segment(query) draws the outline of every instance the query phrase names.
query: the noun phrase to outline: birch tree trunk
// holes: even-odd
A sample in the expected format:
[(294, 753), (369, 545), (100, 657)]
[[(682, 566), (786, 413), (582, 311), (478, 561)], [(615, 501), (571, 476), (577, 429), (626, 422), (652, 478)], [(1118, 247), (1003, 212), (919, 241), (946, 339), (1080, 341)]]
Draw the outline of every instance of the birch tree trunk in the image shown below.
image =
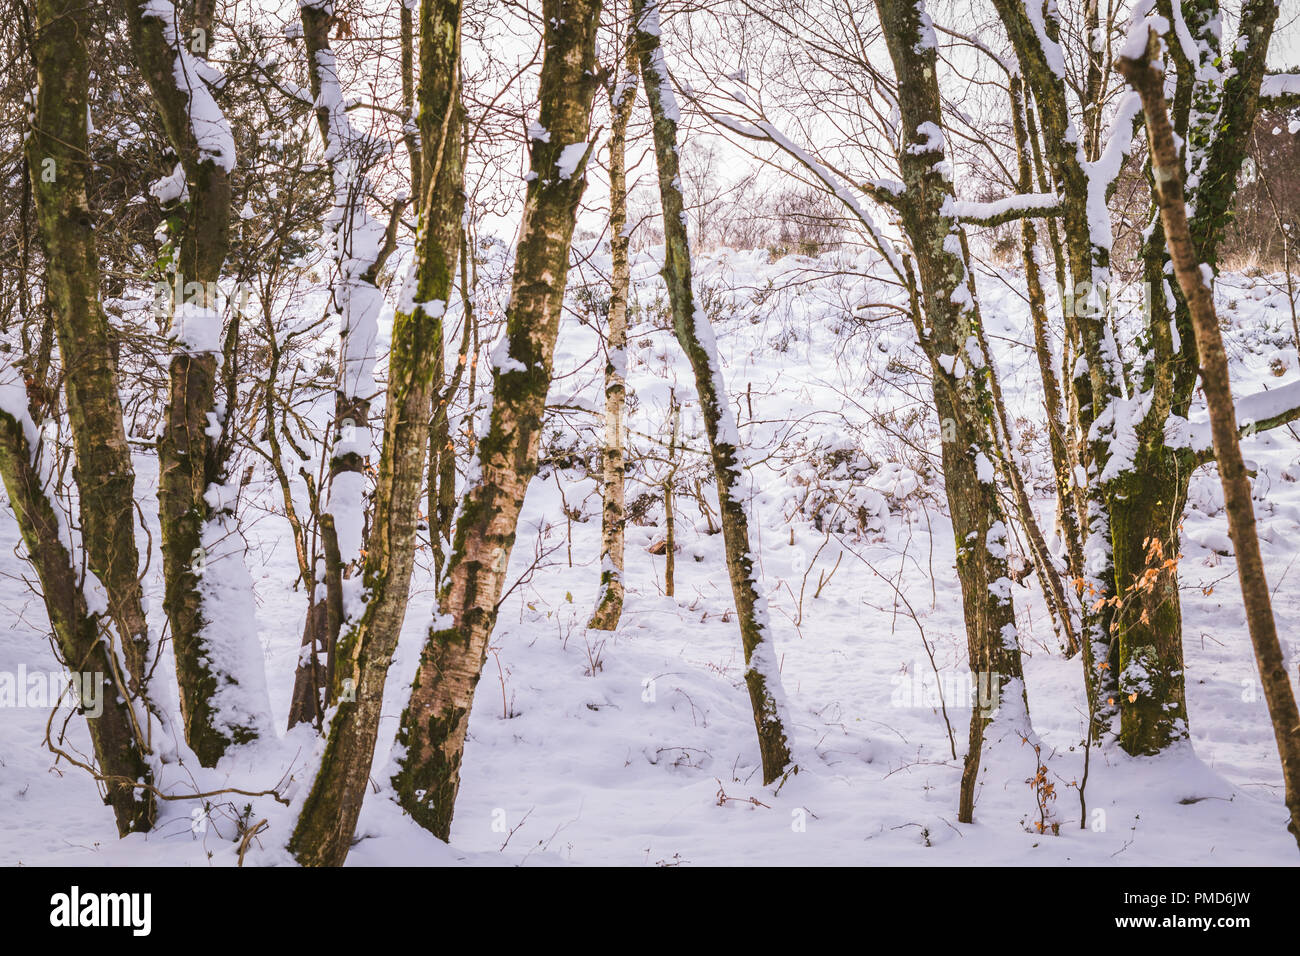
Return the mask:
[(1183, 185), (1184, 170), (1164, 97), (1164, 70), (1154, 65), (1160, 51), (1160, 36), (1144, 24), (1139, 25), (1137, 39), (1146, 41), (1144, 52), (1133, 58), (1120, 58), (1117, 66), (1142, 97), (1149, 139), (1157, 202), (1173, 267), (1191, 318), (1200, 362), (1201, 379), (1210, 415), (1213, 447), (1218, 464), (1247, 623), (1283, 767), (1286, 805), (1291, 816), (1288, 828), (1300, 846), (1300, 713), (1288, 676), (1272, 610), (1270, 594), (1256, 532), (1250, 482), (1240, 450), (1236, 409), (1231, 391), (1227, 358), (1212, 297), (1212, 270), (1197, 256), (1188, 222)]
[(745, 680), (751, 697), (765, 785), (797, 770), (788, 737), (790, 724), (766, 616), (766, 601), (759, 596), (755, 579), (744, 491), (739, 484), (743, 471), (738, 430), (728, 399), (713, 331), (707, 318), (693, 299), (692, 265), (679, 172), (677, 130), (680, 114), (668, 76), (659, 39), (661, 25), (657, 0), (633, 0), (632, 6), (640, 64), (653, 119), (654, 140), (665, 235), (665, 265), (662, 273), (668, 288), (676, 335), (692, 366), (713, 461), (729, 575), (746, 662)]
[(405, 617), (413, 565), (430, 414), (440, 372), (435, 359), (441, 354), (442, 320), (452, 288), (463, 204), (460, 147), (463, 112), (460, 97), (460, 0), (422, 0), (420, 11), (420, 73), (419, 98), (422, 148), (426, 164), (414, 269), (403, 290), (394, 321), (389, 362), (383, 441), (363, 576), (365, 607), (349, 621), (337, 647), (331, 697), (336, 703), (320, 765), (288, 846), (301, 865), (340, 866), (346, 858), (369, 779), (387, 674)]
[(393, 782), (400, 803), (418, 823), (445, 841), (449, 838), (469, 714), (501, 597), (519, 515), (528, 485), (536, 470), (541, 428), (566, 285), (570, 247), (579, 202), (584, 191), (592, 97), (602, 78), (594, 60), (600, 0), (543, 0), (544, 51), (540, 77), (538, 121), (529, 124), (531, 167), (506, 319), (506, 336), (494, 359), (493, 396), (488, 429), (478, 445), (476, 466), (462, 502), (440, 596), (440, 613), (429, 630), (397, 738), (400, 758)]
[(628, 125), (635, 102), (637, 69), (635, 45), (630, 38), (623, 71), (611, 88), (612, 126), (609, 147), (610, 213), (609, 222), (612, 264), (611, 288), (606, 339), (604, 447), (602, 455), (602, 484), (603, 494), (600, 592), (588, 628), (614, 631), (620, 618), (624, 599), (625, 507), (624, 471), (625, 465), (624, 433), (626, 410), (626, 356), (628, 304), (630, 283), (629, 240), (627, 229), (626, 139)]
[(164, 204), (178, 204), (182, 223), (174, 242), (172, 262), (177, 292), (171, 330), (177, 346), (170, 363), (170, 389), (159, 453), (159, 499), (166, 609), (175, 654), (181, 713), (187, 742), (203, 765), (213, 767), (230, 746), (254, 740), (269, 721), (260, 648), (250, 627), (254, 604), (231, 506), (217, 439), (225, 417), (216, 402), (217, 355), (221, 348), (221, 317), (217, 307), (217, 285), (228, 249), (234, 138), (213, 96), (224, 80), (216, 69), (191, 52), (191, 37), (181, 32), (180, 17), (170, 0), (122, 0), (132, 48), (173, 150), (180, 159), (174, 174), (155, 184), (152, 191)]

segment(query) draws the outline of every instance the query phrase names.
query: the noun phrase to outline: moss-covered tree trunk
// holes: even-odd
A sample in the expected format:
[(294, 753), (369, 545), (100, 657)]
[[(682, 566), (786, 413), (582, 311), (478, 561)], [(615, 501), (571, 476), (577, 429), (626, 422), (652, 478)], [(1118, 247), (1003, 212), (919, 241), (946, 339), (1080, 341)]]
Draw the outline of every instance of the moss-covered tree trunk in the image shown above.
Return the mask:
[(919, 339), (931, 363), (934, 400), (944, 436), (942, 451), (945, 490), (954, 531), (971, 675), (981, 698), (972, 702), (969, 744), (960, 785), (958, 820), (972, 822), (981, 766), (988, 770), (986, 738), (992, 736), (988, 749), (1002, 750), (1032, 736), (1007, 565), (1008, 530), (995, 485), (994, 462), (997, 458), (992, 382), (994, 371), (982, 345), (981, 316), (972, 292), (962, 227), (951, 214), (954, 192), (947, 165), (937, 73), (937, 40), (920, 0), (877, 0), (876, 5), (896, 77), (899, 112), (903, 134), (897, 153), (905, 189), (897, 200), (902, 223), (915, 255), (923, 309), (913, 317)]
[(393, 782), (400, 803), (420, 825), (446, 841), (449, 837), (470, 710), (503, 590), (517, 523), (529, 481), (536, 472), (541, 427), (561, 316), (577, 207), (584, 190), (592, 98), (600, 80), (594, 53), (600, 0), (544, 0), (543, 9), (544, 50), (540, 78), (538, 119), (529, 125), (531, 167), (506, 319), (506, 337), (495, 361), (492, 404), (488, 429), (478, 445), (476, 469), (463, 499), (440, 596), (440, 614), (430, 628), (398, 734), (399, 762)]
[(120, 835), (151, 830), (157, 812), (152, 792), (135, 784), (151, 785), (153, 777), (147, 754), (148, 745), (142, 722), (149, 718), (143, 707), (135, 708), (126, 689), (127, 676), (116, 650), (103, 634), (114, 624), (91, 612), (71, 555), (65, 546), (58, 511), (48, 496), (51, 477), (43, 466), (39, 450), (39, 432), (27, 413), (21, 380), (14, 369), (0, 365), (0, 472), (29, 557), (37, 573), (60, 660), (75, 679), (83, 702), (98, 701), (100, 713), (95, 716), (83, 707), (107, 804), (112, 807)]
[(180, 227), (172, 233), (172, 276), (177, 292), (170, 329), (177, 345), (170, 362), (170, 386), (159, 451), (159, 499), (166, 612), (175, 654), (181, 712), (186, 740), (202, 764), (212, 767), (231, 745), (254, 740), (266, 715), (256, 692), (240, 690), (241, 682), (259, 687), (262, 675), (239, 674), (228, 655), (237, 643), (246, 646), (239, 663), (261, 661), (247, 620), (235, 620), (252, 602), (205, 598), (204, 577), (211, 574), (222, 579), (219, 587), (245, 593), (250, 589), (226, 493), (217, 431), (224, 423), (216, 402), (216, 377), (222, 330), (216, 290), (229, 245), (231, 174), (235, 163), (233, 135), (214, 98), (213, 68), (198, 62), (171, 0), (121, 0), (133, 51), (178, 162), (177, 173), (154, 190), (173, 210)]
[[(1198, 371), (1194, 329), (1186, 298), (1169, 278), (1171, 263), (1161, 210), (1157, 208), (1159, 178), (1152, 175), (1153, 215), (1142, 247), (1143, 269), (1148, 283), (1146, 320), (1139, 346), (1145, 358), (1134, 383), (1147, 409), (1133, 427), (1136, 449), (1130, 467), (1118, 471), (1109, 484), (1117, 602), (1113, 620), (1121, 744), (1131, 754), (1154, 754), (1189, 735), (1178, 584), (1179, 530), (1191, 476), (1198, 462), (1188, 447), (1171, 447), (1170, 436), (1190, 413)], [(1216, 1), (1197, 0), (1181, 4), (1188, 42), (1170, 43), (1171, 60), (1176, 66), (1170, 122), (1180, 145), (1180, 162), (1196, 173), (1189, 230), (1198, 261), (1214, 269), (1219, 241), (1228, 218), (1249, 133), (1258, 112), (1259, 88), (1277, 15), (1276, 4), (1263, 0), (1244, 3), (1237, 42), (1224, 44)], [(1171, 15), (1167, 0), (1156, 6)]]
[(749, 691), (758, 739), (765, 785), (797, 769), (791, 754), (791, 727), (782, 689), (780, 672), (768, 625), (765, 600), (759, 596), (750, 541), (746, 499), (740, 480), (744, 469), (735, 417), (729, 403), (714, 335), (709, 320), (695, 300), (692, 284), (692, 266), (679, 168), (678, 145), (679, 112), (666, 67), (659, 38), (661, 25), (657, 0), (634, 0), (632, 5), (641, 72), (652, 114), (655, 151), (665, 236), (665, 262), (663, 273), (671, 303), (675, 333), (691, 365), (711, 451), (728, 569), (746, 663), (745, 680)]
[(1150, 29), (1144, 53), (1136, 59), (1121, 58), (1117, 66), (1142, 97), (1150, 145), (1156, 197), (1173, 268), (1191, 319), (1200, 363), (1201, 379), (1209, 411), (1213, 448), (1218, 465), (1248, 628), (1283, 767), (1285, 802), (1291, 818), (1288, 828), (1300, 845), (1300, 712), (1289, 680), (1271, 606), (1271, 599), (1256, 532), (1250, 481), (1239, 446), (1237, 414), (1228, 373), (1228, 362), (1211, 293), (1212, 271), (1203, 264), (1191, 236), (1183, 187), (1184, 169), (1164, 97), (1164, 71), (1154, 64), (1161, 51), (1160, 35)]
[(635, 47), (630, 38), (624, 67), (612, 85), (610, 97), (613, 116), (609, 148), (610, 213), (609, 222), (612, 268), (606, 336), (604, 443), (602, 454), (602, 502), (601, 574), (597, 605), (587, 625), (593, 629), (614, 630), (620, 619), (624, 598), (625, 506), (625, 458), (624, 437), (626, 410), (626, 349), (630, 274), (627, 220), (626, 147), (627, 129), (636, 98), (637, 65)]
[(38, 81), (34, 120), (25, 145), (38, 228), (45, 255), (47, 295), (57, 333), (76, 462), (74, 473), (79, 497), (82, 536), (88, 567), (104, 586), (111, 620), (131, 675), (133, 693), (143, 694), (150, 667), (149, 637), (139, 578), (139, 555), (135, 535), (134, 473), (123, 422), (112, 330), (100, 304), (100, 274), (95, 233), (96, 214), (89, 207), (90, 152), (88, 126), (90, 8), (63, 0), (43, 0), (35, 5), (37, 29), (33, 49)]
[(420, 74), (419, 97), (422, 148), (426, 162), (414, 267), (395, 315), (389, 360), (383, 440), (363, 575), (364, 609), (347, 623), (337, 646), (331, 696), (336, 701), (320, 765), (288, 847), (302, 865), (339, 866), (345, 860), (367, 787), (387, 674), (405, 616), (414, 559), (430, 414), (441, 372), (436, 363), (442, 336), (442, 320), (452, 288), (463, 204), (460, 144), (463, 115), (460, 97), (460, 0), (423, 0), (420, 10)]

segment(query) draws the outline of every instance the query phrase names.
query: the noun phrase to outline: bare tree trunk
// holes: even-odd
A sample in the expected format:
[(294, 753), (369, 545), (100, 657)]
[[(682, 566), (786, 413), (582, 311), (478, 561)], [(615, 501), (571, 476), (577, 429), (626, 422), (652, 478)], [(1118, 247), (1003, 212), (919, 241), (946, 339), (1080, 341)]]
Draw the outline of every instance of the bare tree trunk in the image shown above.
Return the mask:
[[(217, 305), (217, 284), (228, 249), (234, 141), (228, 124), (216, 105), (209, 79), (212, 68), (197, 62), (171, 0), (154, 0), (148, 5), (122, 0), (132, 47), (172, 147), (180, 159), (176, 173), (155, 187), (155, 194), (168, 203), (180, 201), (184, 216), (172, 257), (177, 289), (172, 332), (178, 343), (170, 363), (170, 394), (159, 451), (159, 499), (165, 586), (164, 604), (171, 630), (186, 740), (204, 766), (214, 766), (229, 746), (254, 740), (267, 719), (263, 674), (233, 673), (231, 654), (237, 644), (239, 663), (260, 662), (261, 653), (244, 614), (252, 608), (251, 583), (243, 566), (238, 530), (224, 497), (225, 473), (212, 423), (224, 425), (215, 402), (221, 320)], [(224, 597), (216, 600), (203, 579), (214, 576)]]
[(407, 149), (412, 189), (411, 193), (417, 203), (423, 195), (422, 180), (423, 158), (415, 110), (415, 79), (414, 66), (416, 47), (413, 10), (416, 5), (414, 0), (402, 0), (399, 5), (399, 19), (402, 93), (402, 103), (406, 115), (403, 137)]
[[(435, 581), (441, 581), (452, 540), (456, 501), (456, 447), (452, 437), (450, 422), (451, 405), (460, 389), (467, 368), (471, 363), (471, 346), (476, 318), (468, 225), (462, 224), (460, 235), (459, 291), (462, 305), (462, 331), (455, 369), (450, 376), (442, 375), (444, 383), (435, 399), (433, 418), (430, 428), (430, 447), (428, 469), (428, 526), (434, 561)], [(439, 358), (439, 368), (445, 368), (445, 354)], [(461, 156), (467, 158), (467, 145)]]
[(591, 628), (613, 631), (617, 626), (624, 602), (625, 501), (624, 480), (625, 464), (623, 438), (626, 410), (626, 390), (625, 383), (628, 304), (630, 277), (625, 154), (627, 129), (636, 97), (637, 70), (635, 45), (630, 36), (624, 69), (611, 88), (612, 126), (609, 148), (610, 208), (609, 224), (612, 262), (612, 270), (606, 341), (604, 447), (602, 457), (602, 482), (603, 494), (600, 592), (596, 607), (587, 626)]
[(765, 611), (755, 580), (745, 497), (739, 479), (743, 469), (737, 426), (728, 399), (713, 331), (707, 318), (695, 301), (692, 286), (692, 265), (679, 169), (677, 128), (680, 116), (661, 50), (658, 0), (633, 0), (632, 6), (642, 74), (653, 119), (654, 140), (665, 237), (665, 263), (663, 274), (669, 293), (676, 335), (692, 366), (713, 461), (728, 568), (746, 662), (745, 678), (749, 691), (758, 738), (765, 785), (797, 770), (788, 738), (790, 724)]
[[(1035, 341), (1035, 349), (1044, 391), (1044, 402), (1057, 496), (1060, 536), (1065, 547), (1071, 579), (1080, 579), (1083, 573), (1083, 558), (1078, 499), (1074, 491), (1075, 475), (1069, 450), (1065, 412), (1049, 334), (1046, 301), (1038, 258), (1038, 231), (1033, 217), (1021, 219), (1021, 249), (1025, 270), (1028, 302)], [(1028, 122), (1022, 79), (1014, 75), (1010, 80), (1013, 129), (1017, 147), (1018, 189), (1022, 194), (1034, 191), (1034, 184)]]
[(1174, 271), (1190, 313), (1199, 355), (1202, 385), (1210, 414), (1212, 442), (1218, 464), (1247, 623), (1282, 762), (1286, 804), (1290, 815), (1289, 829), (1300, 846), (1300, 716), (1277, 633), (1266, 576), (1256, 532), (1250, 483), (1240, 450), (1236, 409), (1232, 396), (1226, 356), (1209, 283), (1212, 274), (1196, 253), (1188, 223), (1183, 186), (1183, 166), (1168, 113), (1164, 93), (1164, 70), (1154, 65), (1161, 48), (1159, 35), (1144, 24), (1138, 29), (1148, 29), (1145, 53), (1138, 59), (1120, 58), (1118, 68), (1141, 95), (1149, 137), (1157, 202)]
[(592, 98), (601, 78), (595, 59), (595, 41), (600, 9), (599, 0), (544, 0), (544, 52), (540, 78), (540, 115), (530, 126), (531, 170), (506, 319), (506, 339), (496, 356), (490, 421), (478, 448), (478, 474), (464, 496), (440, 599), (440, 615), (430, 628), (397, 738), (403, 754), (393, 781), (401, 805), (421, 825), (445, 841), (449, 837), (470, 710), (501, 597), (519, 515), (529, 482), (536, 472), (541, 426), (564, 299), (570, 247), (578, 205), (584, 190)]
[(993, 462), (997, 459), (993, 368), (984, 349), (980, 314), (973, 293), (961, 224), (950, 215), (954, 188), (944, 172), (945, 149), (937, 74), (937, 42), (920, 0), (876, 0), (880, 21), (896, 76), (901, 125), (907, 132), (897, 151), (905, 188), (896, 203), (917, 261), (923, 310), (914, 307), (913, 319), (921, 345), (930, 359), (936, 410), (944, 432), (943, 450), (944, 484), (954, 531), (972, 678), (981, 690), (980, 700), (973, 702), (968, 747), (960, 787), (958, 820), (972, 822), (981, 766), (987, 771), (993, 752), (1032, 738), (1007, 563), (1008, 533), (994, 480)]
[(88, 199), (89, 137), (86, 119), (89, 96), (88, 44), (91, 31), (91, 8), (62, 0), (42, 0), (35, 7), (38, 28), (33, 49), (38, 79), (35, 118), (25, 145), (38, 227), (45, 254), (47, 292), (57, 334), (76, 460), (75, 471), (83, 540), (89, 570), (103, 584), (115, 633), (130, 671), (133, 692), (143, 695), (150, 668), (149, 637), (139, 578), (139, 556), (135, 536), (134, 472), (123, 423), (112, 331), (100, 303), (100, 273), (94, 222)]
[(112, 807), (120, 835), (151, 830), (157, 812), (152, 792), (135, 784), (151, 785), (153, 777), (141, 721), (148, 719), (144, 709), (134, 710), (126, 684), (126, 675), (110, 642), (101, 639), (100, 628), (108, 623), (90, 612), (87, 599), (61, 535), (60, 518), (47, 493), (47, 478), (41, 464), (38, 430), (24, 407), (23, 390), (15, 370), (0, 366), (0, 472), (28, 554), (38, 576), (60, 661), (73, 675), (83, 702), (98, 700), (103, 708), (97, 717), (85, 711), (95, 757), (106, 793), (105, 802)]
[(337, 646), (331, 693), (338, 706), (330, 722), (321, 764), (288, 847), (302, 865), (339, 866), (345, 861), (369, 779), (386, 678), (405, 615), (413, 564), (430, 415), (437, 384), (443, 315), (452, 289), (463, 203), (460, 143), (463, 114), (460, 98), (460, 0), (423, 0), (421, 7), (421, 72), (419, 97), (425, 186), (413, 274), (407, 279), (394, 321), (385, 409), (384, 436), (378, 470), (374, 514), (367, 543), (363, 582), (367, 599), (363, 611), (349, 623)]

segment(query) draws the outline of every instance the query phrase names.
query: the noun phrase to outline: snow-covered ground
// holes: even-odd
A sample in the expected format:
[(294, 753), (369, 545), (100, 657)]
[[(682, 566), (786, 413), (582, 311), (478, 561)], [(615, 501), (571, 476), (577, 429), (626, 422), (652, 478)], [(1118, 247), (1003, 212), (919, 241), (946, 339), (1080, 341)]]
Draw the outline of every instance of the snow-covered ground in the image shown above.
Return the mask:
[[(1192, 745), (1158, 758), (1131, 759), (1115, 748), (1091, 752), (1081, 829), (1084, 703), (1080, 660), (1063, 658), (1031, 574), (1014, 594), (1024, 648), (1030, 711), (1054, 788), (1046, 833), (1037, 832), (1033, 752), (980, 789), (973, 826), (956, 823), (957, 788), (967, 736), (970, 685), (951, 534), (938, 475), (922, 449), (938, 445), (909, 323), (890, 307), (898, 293), (866, 276), (871, 260), (829, 256), (815, 260), (731, 252), (705, 257), (699, 270), (751, 468), (752, 532), (803, 767), (780, 788), (763, 786), (720, 536), (688, 492), (704, 460), (688, 452), (677, 502), (676, 596), (664, 595), (665, 558), (647, 550), (663, 536), (663, 504), (653, 500), (627, 532), (627, 604), (617, 632), (586, 631), (599, 577), (599, 479), (576, 462), (599, 438), (599, 336), (577, 310), (561, 332), (545, 452), (577, 451), (559, 472), (547, 466), (531, 486), (510, 571), (520, 582), (506, 598), (475, 702), (450, 848), (419, 829), (386, 797), (388, 750), (433, 602), (427, 569), (418, 571), (402, 641), (390, 676), (373, 780), (348, 865), (415, 864), (1134, 864), (1295, 864), (1295, 841), (1286, 833), (1280, 768), (1243, 618), (1216, 475), (1207, 467), (1193, 478), (1180, 567)], [(156, 831), (120, 840), (86, 773), (55, 762), (42, 745), (49, 708), (0, 707), (0, 863), (233, 865), (240, 819), (268, 822), (248, 848), (246, 865), (284, 863), (292, 811), (265, 797), (216, 796), (204, 816), (192, 800), (166, 802)], [(688, 449), (704, 448), (688, 367), (667, 327), (656, 263), (648, 253), (633, 264), (637, 307), (629, 348), (632, 446), (644, 452), (669, 431), (669, 395), (686, 404), (681, 436)], [(1244, 449), (1258, 467), (1255, 510), (1293, 681), (1300, 663), (1300, 440), (1286, 427), (1250, 438)], [(305, 607), (284, 519), (246, 506), (245, 529), (258, 602), (256, 623), (276, 725), (283, 729)], [(1224, 276), (1219, 295), (1239, 397), (1298, 379), (1289, 303), (1273, 278)], [(1050, 477), (1029, 322), (1014, 274), (981, 273), (981, 302), (1007, 396), (1020, 423), (1043, 522), (1051, 524)], [(217, 770), (169, 764), (164, 784), (171, 790), (278, 787), (301, 800), (315, 740), (302, 728), (233, 752)], [(0, 518), (0, 673), (56, 669), (11, 515)], [(157, 465), (139, 455), (137, 493), (152, 523)], [(649, 462), (629, 479), (629, 503), (653, 488), (668, 466)], [(147, 579), (154, 608), (161, 606), (157, 556)], [(247, 491), (272, 501), (273, 488), (259, 475)], [(85, 725), (73, 718), (68, 739), (86, 749)]]

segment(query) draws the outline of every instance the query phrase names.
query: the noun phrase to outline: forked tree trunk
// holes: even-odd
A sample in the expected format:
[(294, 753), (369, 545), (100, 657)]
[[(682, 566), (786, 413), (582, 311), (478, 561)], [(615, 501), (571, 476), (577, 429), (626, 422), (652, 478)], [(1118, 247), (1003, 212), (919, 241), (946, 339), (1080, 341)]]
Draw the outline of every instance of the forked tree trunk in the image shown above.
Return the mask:
[(197, 61), (171, 0), (121, 0), (133, 50), (179, 165), (160, 198), (179, 203), (183, 216), (172, 259), (178, 293), (171, 330), (177, 345), (170, 364), (170, 388), (159, 452), (159, 500), (166, 610), (174, 649), (185, 739), (203, 765), (212, 767), (231, 745), (256, 739), (267, 718), (263, 674), (235, 672), (242, 666), (260, 665), (261, 652), (246, 616), (252, 609), (251, 585), (237, 543), (240, 537), (224, 493), (225, 476), (212, 423), (223, 424), (216, 405), (217, 355), (221, 348), (221, 318), (217, 306), (217, 285), (228, 249), (234, 141), (228, 124), (218, 108), (208, 79), (214, 69)]
[[(1153, 754), (1188, 736), (1177, 570), (1179, 527), (1195, 455), (1166, 443), (1166, 424), (1187, 414), (1197, 373), (1187, 344), (1194, 337), (1183, 302), (1169, 316), (1164, 304), (1163, 248), (1157, 221), (1143, 248), (1147, 276), (1156, 287), (1138, 347), (1146, 355), (1126, 385), (1106, 329), (1107, 310), (1085, 309), (1066, 320), (1074, 323), (1088, 375), (1075, 378), (1072, 405), (1076, 427), (1093, 439), (1078, 446), (1088, 473), (1088, 520), (1084, 593), (1085, 661), (1095, 731), (1102, 735), (1118, 715), (1119, 743), (1131, 754)], [(1243, 144), (1257, 112), (1259, 82), (1277, 14), (1276, 0), (1243, 0), (1236, 42), (1224, 42), (1217, 2), (1179, 3), (1182, 24), (1170, 50), (1178, 66), (1174, 122), (1197, 176), (1190, 231), (1199, 260), (1212, 265), (1244, 153)], [(1109, 249), (1089, 234), (1108, 226), (1088, 216), (1089, 195), (1108, 194), (1114, 183), (1095, 180), (1114, 173), (1100, 135), (1103, 109), (1094, 101), (1103, 85), (1097, 57), (1091, 58), (1082, 96), (1086, 125), (1081, 137), (1071, 125), (1064, 77), (1051, 65), (1060, 55), (1060, 16), (1051, 6), (1031, 17), (1032, 1), (994, 0), (1039, 107), (1056, 186), (1063, 193), (1067, 258), (1074, 283), (1086, 282), (1107, 298), (1110, 293)], [(1111, 136), (1126, 136), (1128, 124), (1121, 115)], [(1090, 23), (1099, 21), (1095, 4), (1086, 11)], [(1173, 7), (1162, 0), (1158, 8), (1170, 17)], [(1112, 455), (1111, 446), (1134, 449)]]
[(626, 407), (626, 356), (628, 304), (630, 283), (629, 238), (627, 231), (627, 192), (625, 158), (627, 129), (636, 98), (637, 63), (634, 44), (629, 36), (629, 46), (623, 70), (610, 90), (613, 116), (609, 148), (610, 212), (609, 223), (612, 263), (611, 287), (606, 338), (604, 445), (602, 456), (602, 486), (603, 492), (600, 589), (596, 606), (587, 627), (614, 631), (620, 619), (624, 598), (625, 504), (625, 457), (624, 438)]
[(85, 593), (74, 569), (74, 559), (64, 547), (59, 515), (47, 492), (49, 477), (39, 455), (39, 433), (27, 412), (21, 380), (14, 369), (0, 365), (0, 472), (29, 557), (37, 573), (60, 660), (83, 689), (83, 699), (94, 697), (103, 705), (99, 717), (85, 713), (98, 772), (104, 777), (105, 801), (113, 808), (119, 835), (151, 830), (157, 811), (151, 791), (133, 785), (153, 783), (141, 721), (148, 718), (143, 708), (134, 708), (124, 691), (126, 676), (113, 647), (101, 639), (100, 628), (108, 624), (90, 612)]
[(766, 604), (757, 591), (744, 490), (739, 483), (743, 468), (735, 417), (729, 403), (711, 323), (695, 301), (692, 286), (692, 267), (679, 169), (677, 131), (680, 115), (659, 44), (660, 22), (658, 0), (632, 0), (641, 72), (651, 110), (665, 238), (664, 278), (668, 288), (675, 333), (692, 366), (701, 409), (712, 454), (727, 562), (746, 663), (745, 679), (751, 698), (765, 785), (798, 770), (791, 755), (790, 724), (782, 690), (780, 672), (766, 617)]
[(376, 484), (375, 503), (362, 580), (367, 597), (363, 612), (347, 624), (336, 651), (331, 692), (338, 705), (330, 721), (321, 763), (288, 846), (302, 865), (339, 866), (345, 861), (367, 787), (387, 674), (405, 616), (414, 557), (430, 415), (440, 371), (436, 364), (442, 336), (442, 319), (452, 288), (463, 202), (460, 142), (463, 113), (460, 98), (460, 0), (423, 0), (421, 7), (421, 72), (419, 96), (425, 186), (413, 275), (408, 277), (394, 320), (388, 372), (383, 441)]
[(594, 59), (600, 0), (543, 0), (544, 52), (539, 85), (540, 115), (530, 126), (531, 169), (506, 318), (506, 336), (494, 359), (493, 396), (488, 430), (477, 447), (477, 471), (463, 499), (440, 598), (440, 614), (430, 628), (398, 734), (399, 762), (393, 782), (400, 803), (418, 823), (445, 841), (449, 837), (469, 716), (504, 584), (518, 519), (528, 485), (536, 470), (542, 421), (561, 316), (577, 208), (584, 189), (592, 98), (601, 78)]
[(1237, 416), (1228, 373), (1228, 364), (1209, 283), (1212, 274), (1196, 253), (1188, 223), (1183, 186), (1183, 168), (1164, 97), (1164, 71), (1155, 65), (1161, 47), (1158, 33), (1148, 29), (1145, 51), (1138, 59), (1120, 58), (1117, 66), (1142, 97), (1152, 158), (1156, 197), (1174, 270), (1192, 321), (1210, 420), (1213, 446), (1218, 465), (1248, 627), (1282, 763), (1286, 805), (1291, 816), (1288, 828), (1300, 846), (1300, 712), (1289, 680), (1271, 606), (1271, 600), (1256, 531), (1250, 482), (1240, 450)]
[(949, 212), (955, 193), (946, 171), (935, 35), (919, 0), (877, 0), (880, 21), (897, 79), (899, 113), (905, 134), (897, 153), (905, 188), (896, 203), (916, 258), (924, 313), (912, 315), (919, 339), (931, 363), (935, 404), (945, 439), (942, 450), (945, 488), (954, 531), (972, 678), (982, 699), (973, 701), (968, 748), (960, 786), (958, 820), (972, 822), (980, 770), (986, 759), (985, 737), (993, 736), (989, 749), (1019, 748), (1023, 739), (1032, 739), (1007, 562), (1008, 531), (994, 481), (994, 461), (997, 457), (992, 385), (994, 370), (982, 345), (981, 317), (971, 290), (962, 226)]

